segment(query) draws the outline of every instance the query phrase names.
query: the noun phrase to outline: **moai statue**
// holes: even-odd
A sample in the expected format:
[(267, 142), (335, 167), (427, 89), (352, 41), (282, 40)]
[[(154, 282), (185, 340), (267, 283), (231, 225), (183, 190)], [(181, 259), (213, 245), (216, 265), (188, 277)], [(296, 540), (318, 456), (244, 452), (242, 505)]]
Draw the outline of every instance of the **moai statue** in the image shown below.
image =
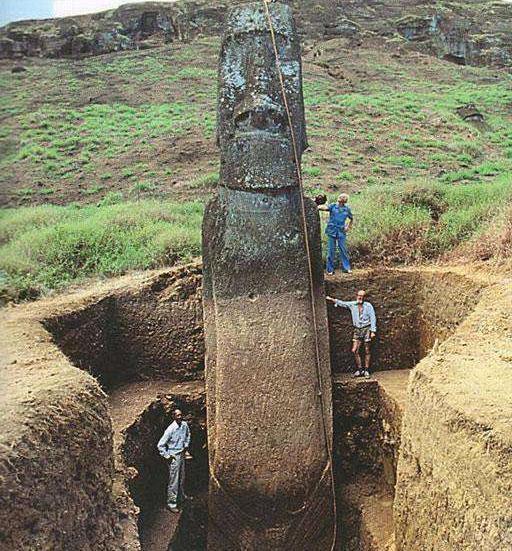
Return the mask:
[[(236, 550), (332, 550), (335, 525), (330, 454), (332, 435), (332, 403), (328, 335), (321, 254), (319, 218), (315, 204), (305, 198), (307, 232), (310, 241), (313, 282), (310, 282), (303, 221), (298, 170), (264, 3), (254, 2), (234, 8), (227, 17), (219, 67), (218, 138), (221, 154), (221, 175), (218, 195), (207, 206), (203, 224), (203, 294), (206, 348), (206, 371), (210, 476), (208, 546), (209, 551)], [(298, 163), (306, 146), (300, 45), (289, 6), (272, 2), (269, 7), (297, 148)], [(317, 336), (312, 312), (316, 314)]]

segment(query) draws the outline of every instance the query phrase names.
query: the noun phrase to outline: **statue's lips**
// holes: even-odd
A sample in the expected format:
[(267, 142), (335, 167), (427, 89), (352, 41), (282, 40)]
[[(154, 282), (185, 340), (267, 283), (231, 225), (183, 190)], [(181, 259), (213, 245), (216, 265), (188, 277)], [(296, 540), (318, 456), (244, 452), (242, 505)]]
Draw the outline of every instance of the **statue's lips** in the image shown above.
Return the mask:
[(258, 129), (236, 133), (231, 140), (226, 142), (225, 154), (225, 158), (231, 158), (234, 162), (243, 164), (247, 162), (259, 164), (272, 162), (275, 166), (285, 162), (293, 157), (293, 145), (289, 135), (284, 135), (281, 133)]
[(237, 130), (235, 133), (235, 139), (238, 140), (279, 140), (279, 141), (288, 140), (288, 136), (281, 132), (269, 129), (252, 129), (250, 130), (242, 130), (244, 131)]
[(277, 132), (272, 130), (254, 129), (249, 130), (236, 131), (231, 141), (233, 148), (246, 151), (251, 149), (258, 150), (264, 150), (287, 149), (291, 148), (292, 142), (289, 133)]

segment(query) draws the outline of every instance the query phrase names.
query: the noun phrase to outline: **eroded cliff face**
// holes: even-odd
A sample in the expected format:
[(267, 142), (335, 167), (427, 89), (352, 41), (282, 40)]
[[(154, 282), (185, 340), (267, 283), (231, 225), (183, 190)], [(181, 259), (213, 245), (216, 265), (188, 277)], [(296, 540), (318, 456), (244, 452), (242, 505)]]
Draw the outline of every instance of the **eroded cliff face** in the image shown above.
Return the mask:
[[(399, 2), (395, 0), (288, 0), (296, 13), (299, 32), (304, 38), (319, 40), (337, 37), (357, 37), (361, 40), (368, 36), (381, 36), (409, 48), (440, 57), (461, 64), (507, 67), (512, 66), (512, 3), (507, 0), (474, 0), (462, 3), (426, 0), (411, 0)], [(13, 58), (25, 56), (64, 57), (79, 57), (129, 49), (148, 48), (175, 41), (189, 40), (201, 35), (220, 35), (227, 8), (236, 2), (232, 0), (180, 0), (173, 3), (150, 2), (124, 5), (117, 9), (96, 14), (65, 18), (11, 23), (0, 30), (0, 58)]]
[(116, 51), (148, 48), (175, 41), (185, 41), (201, 34), (215, 34), (219, 32), (226, 4), (219, 2), (209, 2), (201, 0), (197, 2), (182, 1), (174, 3), (149, 2), (138, 4), (127, 4), (116, 9), (94, 14), (56, 19), (21, 21), (9, 24), (0, 30), (0, 58), (14, 58), (22, 56), (63, 57), (80, 57), (90, 55), (98, 55)]

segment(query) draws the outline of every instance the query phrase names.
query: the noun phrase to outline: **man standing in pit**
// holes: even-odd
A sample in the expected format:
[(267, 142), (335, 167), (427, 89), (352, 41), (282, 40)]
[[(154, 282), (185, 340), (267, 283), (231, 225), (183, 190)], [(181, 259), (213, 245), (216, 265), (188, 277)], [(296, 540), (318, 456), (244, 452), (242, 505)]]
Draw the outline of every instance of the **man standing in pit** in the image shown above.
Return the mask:
[(191, 457), (188, 452), (188, 448), (190, 443), (190, 430), (186, 421), (183, 420), (183, 415), (180, 409), (176, 409), (173, 414), (174, 420), (165, 431), (158, 443), (157, 447), (160, 454), (168, 463), (169, 473), (169, 478), (167, 496), (167, 506), (170, 511), (175, 512), (179, 512), (179, 506), (184, 500), (185, 464), (185, 460)]
[[(357, 291), (356, 301), (343, 301), (327, 296), (326, 300), (334, 303), (335, 307), (342, 307), (350, 310), (354, 328), (352, 352), (355, 358), (356, 370), (353, 377), (363, 376), (369, 379), (370, 375), (371, 353), (371, 341), (375, 338), (377, 329), (375, 311), (373, 305), (369, 302), (365, 300), (366, 294), (364, 290)], [(365, 346), (365, 367), (363, 371), (360, 353), (359, 352), (362, 341)]]
[(342, 270), (345, 273), (351, 273), (351, 268), (350, 261), (346, 244), (346, 234), (351, 228), (353, 221), (353, 215), (351, 210), (347, 203), (349, 198), (347, 194), (343, 193), (338, 196), (337, 203), (333, 203), (329, 205), (317, 203), (319, 210), (329, 212), (329, 220), (325, 232), (328, 239), (328, 245), (326, 269), (328, 275), (333, 275), (335, 270), (336, 244), (338, 245)]

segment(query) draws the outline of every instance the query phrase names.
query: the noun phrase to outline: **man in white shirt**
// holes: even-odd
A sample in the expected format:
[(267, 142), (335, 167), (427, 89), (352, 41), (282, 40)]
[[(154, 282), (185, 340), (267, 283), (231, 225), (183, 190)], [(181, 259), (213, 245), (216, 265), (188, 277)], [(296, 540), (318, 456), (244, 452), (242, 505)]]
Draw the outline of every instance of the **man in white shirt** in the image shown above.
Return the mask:
[[(371, 342), (375, 337), (377, 331), (375, 310), (372, 304), (365, 300), (366, 293), (363, 289), (357, 292), (356, 301), (343, 301), (327, 296), (326, 300), (334, 303), (335, 307), (342, 307), (350, 310), (354, 328), (352, 352), (354, 354), (356, 366), (355, 377), (363, 376), (369, 379), (370, 375), (371, 351)], [(365, 346), (365, 367), (363, 371), (361, 359), (359, 352), (362, 341)]]
[(174, 420), (165, 431), (158, 443), (157, 447), (161, 456), (168, 461), (169, 473), (169, 480), (167, 494), (167, 506), (173, 512), (179, 512), (179, 505), (183, 502), (184, 496), (185, 466), (185, 459), (191, 457), (188, 453), (188, 449), (190, 442), (190, 431), (187, 422), (183, 420), (183, 415), (180, 409), (175, 409), (173, 416)]

